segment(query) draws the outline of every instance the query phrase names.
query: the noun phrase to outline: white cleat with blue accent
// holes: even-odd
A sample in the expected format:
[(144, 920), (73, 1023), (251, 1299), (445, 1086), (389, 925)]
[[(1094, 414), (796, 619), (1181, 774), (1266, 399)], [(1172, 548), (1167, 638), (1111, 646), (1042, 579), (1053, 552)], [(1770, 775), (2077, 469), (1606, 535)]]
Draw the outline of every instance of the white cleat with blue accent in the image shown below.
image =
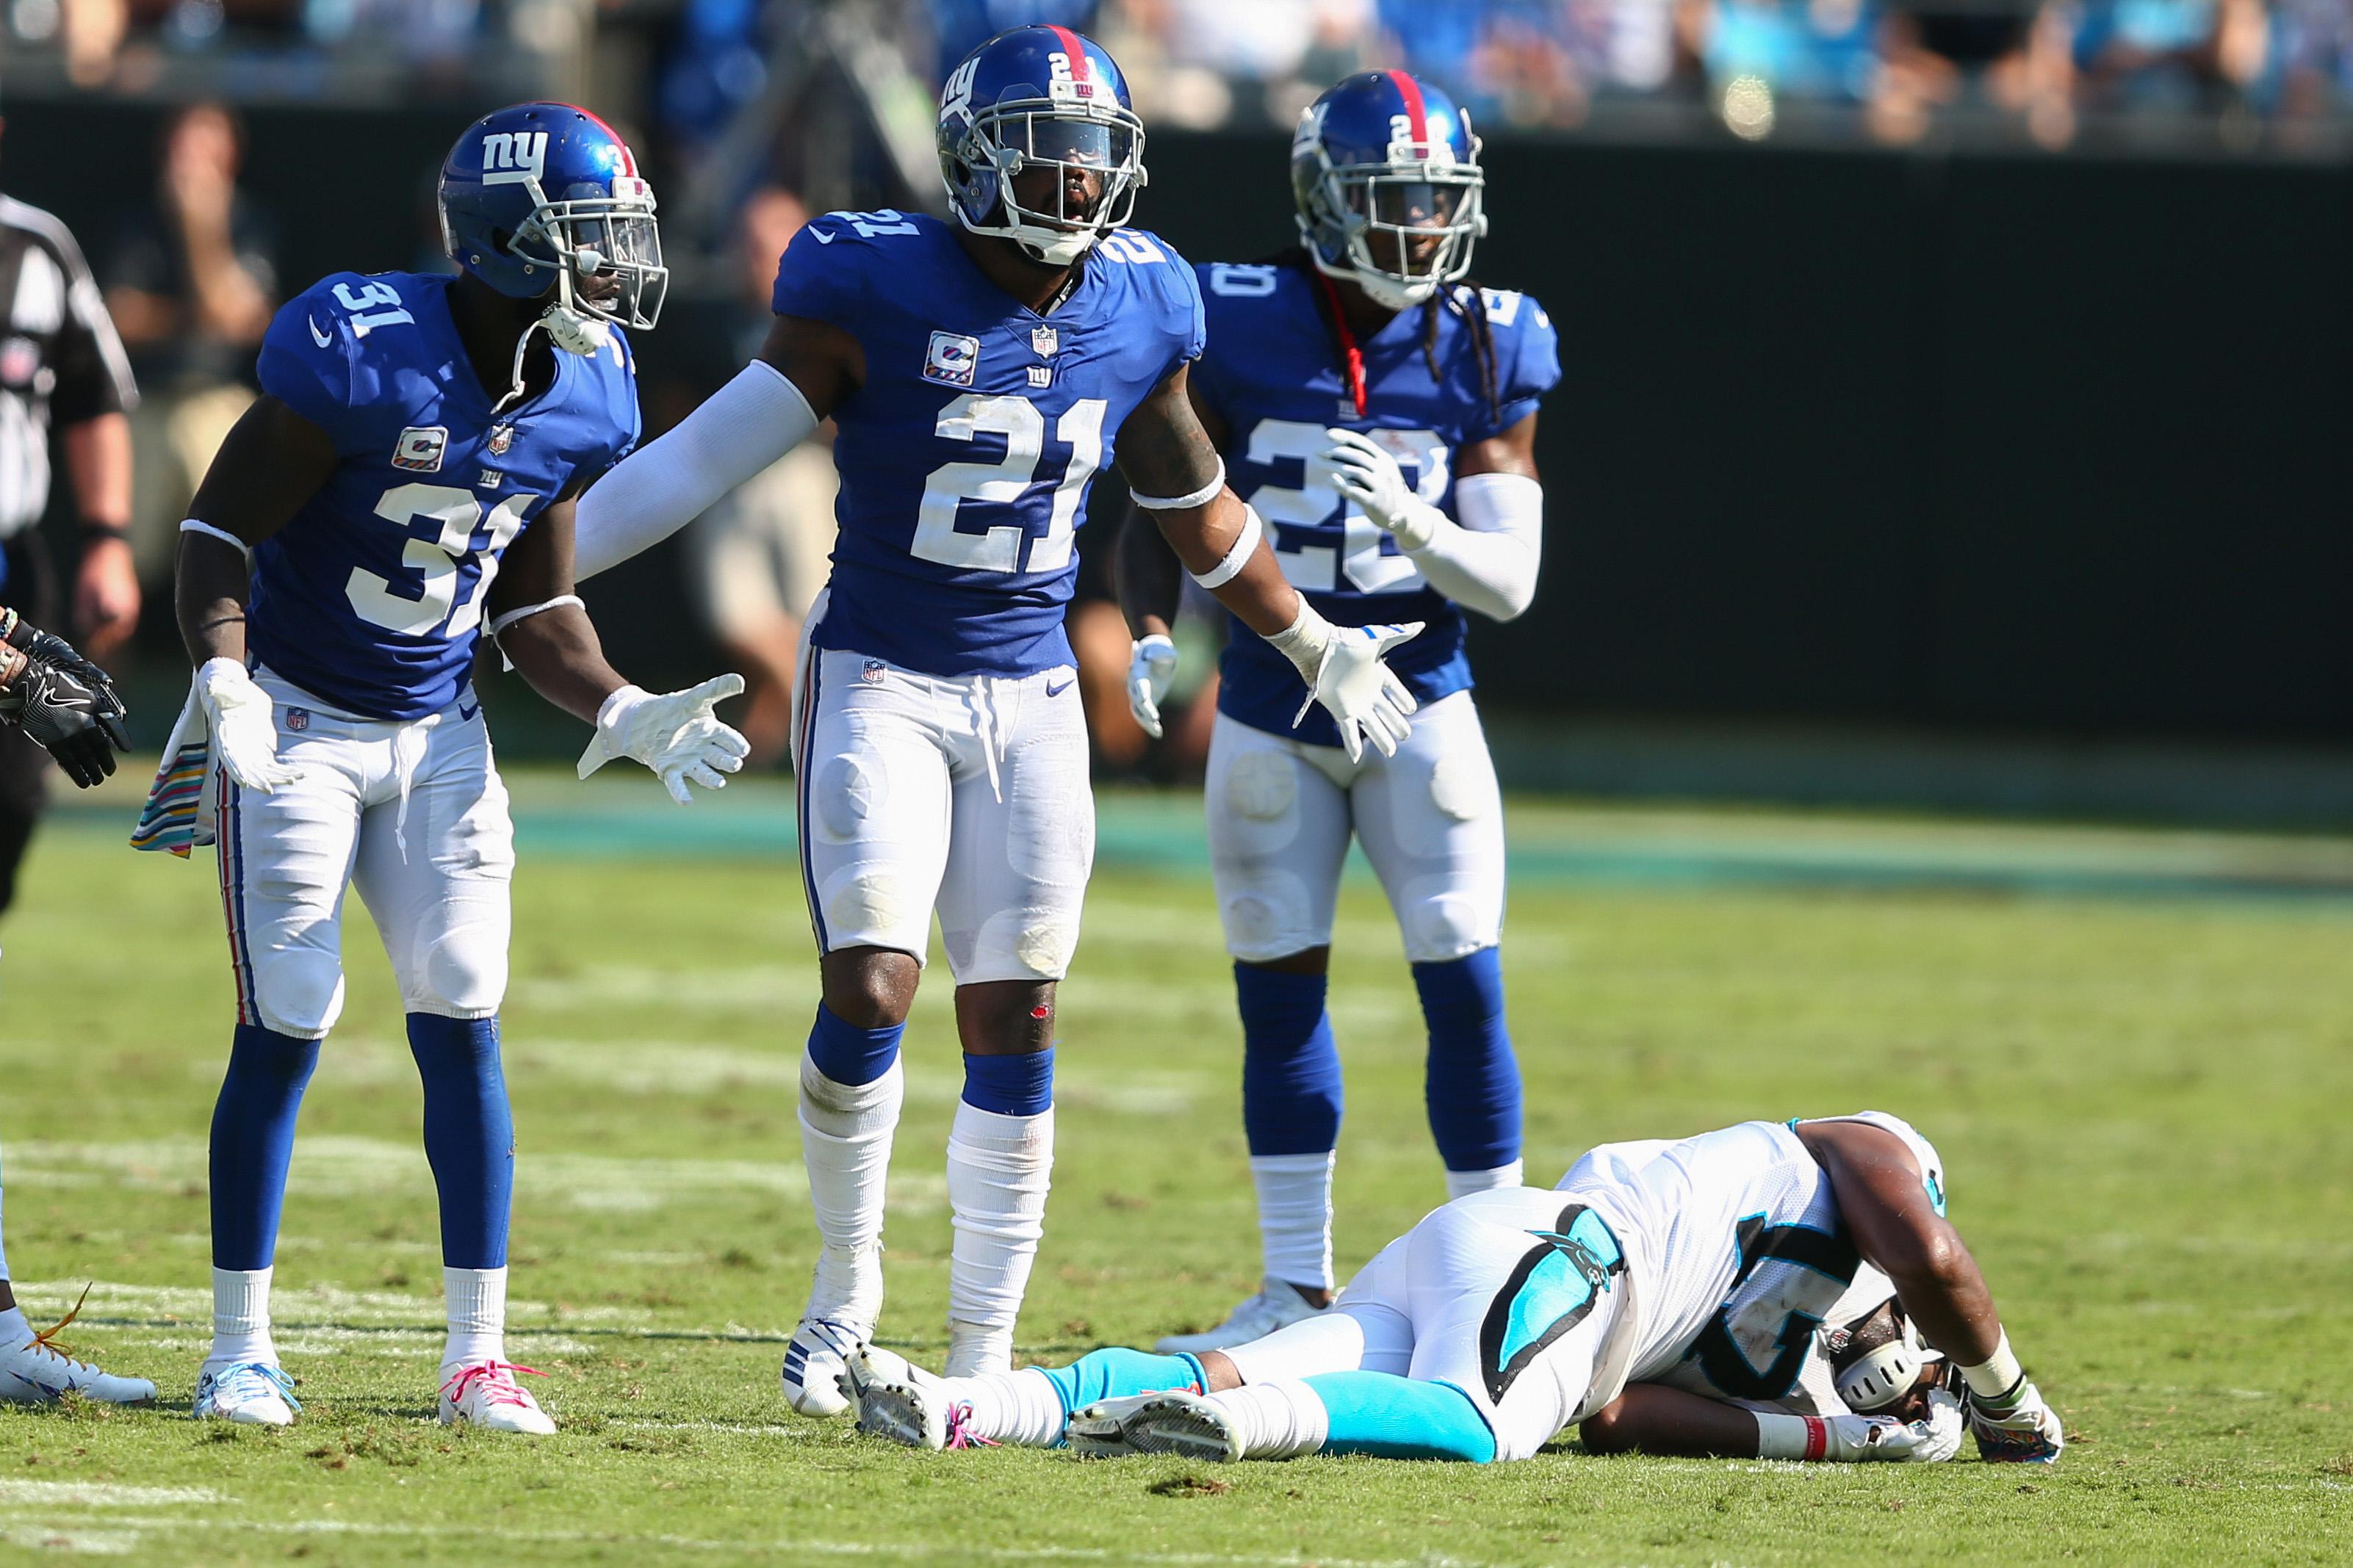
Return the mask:
[(242, 1362), (205, 1368), (198, 1381), (192, 1415), (198, 1419), (216, 1419), (242, 1425), (282, 1427), (290, 1426), (301, 1405), (292, 1394), (293, 1381), (279, 1365), (261, 1362)]
[(1081, 1458), (1114, 1458), (1143, 1454), (1170, 1454), (1187, 1459), (1235, 1463), (1243, 1457), (1243, 1439), (1230, 1415), (1211, 1398), (1174, 1390), (1102, 1401), (1073, 1413), (1065, 1430), (1065, 1444)]
[(781, 1372), (782, 1389), (786, 1402), (795, 1412), (807, 1416), (828, 1417), (848, 1413), (851, 1404), (842, 1386), (849, 1357), (870, 1331), (854, 1323), (828, 1317), (803, 1317), (787, 1346)]
[(56, 1403), (69, 1394), (110, 1404), (138, 1404), (151, 1402), (157, 1396), (153, 1382), (114, 1376), (69, 1355), (54, 1337), (79, 1312), (79, 1305), (65, 1320), (17, 1344), (0, 1350), (0, 1403), (32, 1405)]

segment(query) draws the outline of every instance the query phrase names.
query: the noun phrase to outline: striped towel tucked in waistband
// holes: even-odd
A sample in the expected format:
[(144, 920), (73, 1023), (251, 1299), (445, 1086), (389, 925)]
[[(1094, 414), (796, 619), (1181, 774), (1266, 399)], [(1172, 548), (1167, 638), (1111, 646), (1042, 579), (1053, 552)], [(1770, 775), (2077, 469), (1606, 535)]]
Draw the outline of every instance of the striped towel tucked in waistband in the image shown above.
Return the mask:
[(205, 711), (193, 689), (165, 746), (164, 754), (129, 841), (136, 850), (161, 850), (185, 858), (194, 847), (214, 844), (214, 782), (211, 767), (208, 727)]

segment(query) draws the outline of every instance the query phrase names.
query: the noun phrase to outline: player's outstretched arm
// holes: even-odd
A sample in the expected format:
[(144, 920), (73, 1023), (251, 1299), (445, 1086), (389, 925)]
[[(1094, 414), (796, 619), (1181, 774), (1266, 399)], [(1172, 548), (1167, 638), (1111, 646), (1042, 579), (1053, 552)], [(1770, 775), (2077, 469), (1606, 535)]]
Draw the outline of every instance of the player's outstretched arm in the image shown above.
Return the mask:
[(1381, 653), (1421, 631), (1420, 622), (1398, 626), (1337, 627), (1326, 620), (1283, 578), (1257, 515), (1224, 484), (1222, 464), (1187, 394), (1187, 370), (1180, 366), (1128, 419), (1120, 431), (1119, 464), (1136, 506), (1151, 513), (1184, 567), (1246, 625), (1293, 661), (1315, 700), (1331, 711), (1350, 760), (1359, 757), (1366, 739), (1388, 756), (1408, 734), (1416, 701), (1381, 659)]
[(1513, 620), (1532, 604), (1540, 563), (1543, 496), (1533, 455), (1537, 416), (1530, 414), (1502, 433), (1462, 447), (1453, 491), (1460, 521), (1412, 492), (1395, 457), (1365, 433), (1335, 427), (1326, 433), (1333, 444), (1324, 454), (1337, 489), (1375, 525), (1390, 534), (1431, 585), (1451, 601), (1497, 621)]
[(1825, 1417), (1757, 1412), (1664, 1384), (1637, 1384), (1579, 1425), (1579, 1437), (1587, 1453), (1598, 1456), (1639, 1453), (1662, 1457), (1782, 1458), (1841, 1462), (1920, 1460), (1949, 1458), (1959, 1439), (1957, 1431), (1940, 1447), (1926, 1426), (1892, 1417), (1852, 1414)]
[(2062, 1426), (2021, 1367), (2007, 1339), (1982, 1273), (1958, 1233), (1936, 1209), (1915, 1157), (1901, 1138), (1885, 1129), (1862, 1121), (1827, 1121), (1802, 1122), (1796, 1131), (1831, 1180), (1840, 1211), (1862, 1256), (1890, 1277), (1901, 1304), (1927, 1342), (1954, 1360), (1967, 1386), (1970, 1422), (1984, 1458), (2010, 1460), (2055, 1458), (2064, 1444)]
[(623, 460), (596, 482), (581, 502), (577, 520), (576, 575), (583, 581), (630, 558), (678, 531), (737, 486), (766, 468), (808, 437), (863, 375), (863, 351), (854, 337), (836, 326), (789, 316), (778, 316), (760, 355), (670, 430)]
[(580, 762), (579, 775), (585, 778), (608, 761), (628, 755), (654, 772), (677, 802), (691, 803), (690, 784), (711, 789), (724, 787), (724, 775), (741, 770), (749, 743), (714, 716), (715, 703), (744, 689), (740, 675), (721, 676), (681, 692), (656, 695), (628, 682), (606, 661), (596, 629), (581, 600), (572, 592), (576, 500), (568, 496), (549, 505), (505, 553), (490, 597), (491, 632), (505, 657), (543, 699), (596, 727), (596, 734)]
[(181, 527), (174, 606), (183, 639), (196, 668), (195, 691), (205, 709), (215, 759), (239, 786), (266, 794), (297, 776), (297, 770), (278, 759), (270, 700), (251, 679), (247, 668), (246, 619), (250, 590), (250, 550), (280, 531), (329, 479), (339, 458), (331, 435), (274, 395), (264, 395), (247, 409), (216, 454)]

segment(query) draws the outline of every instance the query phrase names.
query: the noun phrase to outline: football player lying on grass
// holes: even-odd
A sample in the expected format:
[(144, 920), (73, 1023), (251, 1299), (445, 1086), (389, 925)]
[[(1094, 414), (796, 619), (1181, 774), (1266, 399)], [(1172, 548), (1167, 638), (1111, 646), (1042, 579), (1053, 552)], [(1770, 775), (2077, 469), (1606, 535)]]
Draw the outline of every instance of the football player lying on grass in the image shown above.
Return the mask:
[(1069, 1367), (942, 1380), (875, 1346), (861, 1346), (843, 1381), (862, 1430), (929, 1449), (997, 1442), (1069, 1447), (1088, 1457), (1158, 1451), (1200, 1459), (1282, 1458), (1320, 1452), (1480, 1462), (1525, 1458), (1576, 1424), (1591, 1449), (1838, 1460), (1950, 1458), (1967, 1425), (1986, 1460), (2053, 1460), (2063, 1447), (2062, 1426), (2013, 1355), (1978, 1267), (1945, 1215), (1945, 1173), (1934, 1147), (1899, 1118), (1870, 1112), (1823, 1121), (1751, 1122), (1688, 1139), (1605, 1144), (1582, 1157), (1556, 1189), (1499, 1189), (1466, 1195), (1433, 1212), (1366, 1266), (1329, 1311), (1225, 1352), (1166, 1356), (1099, 1350)]

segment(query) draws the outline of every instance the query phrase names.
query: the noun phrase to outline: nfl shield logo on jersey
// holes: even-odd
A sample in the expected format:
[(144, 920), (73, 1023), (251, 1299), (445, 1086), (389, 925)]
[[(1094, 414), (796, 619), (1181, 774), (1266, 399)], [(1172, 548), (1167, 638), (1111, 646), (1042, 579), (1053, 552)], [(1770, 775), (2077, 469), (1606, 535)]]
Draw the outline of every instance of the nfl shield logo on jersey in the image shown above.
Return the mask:
[(391, 461), (394, 468), (410, 471), (433, 472), (441, 468), (448, 438), (446, 426), (406, 427), (400, 432)]
[(1059, 331), (1053, 325), (1041, 325), (1032, 329), (1030, 339), (1034, 352), (1041, 357), (1052, 357), (1059, 350)]
[(515, 433), (513, 425), (500, 425), (491, 429), (485, 444), (487, 451), (493, 457), (505, 455), (512, 446)]
[(306, 708), (289, 708), (286, 712), (286, 726), (290, 731), (298, 732), (307, 731), (311, 718)]
[(923, 379), (944, 384), (968, 387), (974, 384), (979, 343), (976, 337), (934, 331), (930, 337), (923, 375)]
[(863, 662), (860, 678), (864, 684), (880, 685), (884, 678), (886, 667), (882, 660), (869, 658)]

